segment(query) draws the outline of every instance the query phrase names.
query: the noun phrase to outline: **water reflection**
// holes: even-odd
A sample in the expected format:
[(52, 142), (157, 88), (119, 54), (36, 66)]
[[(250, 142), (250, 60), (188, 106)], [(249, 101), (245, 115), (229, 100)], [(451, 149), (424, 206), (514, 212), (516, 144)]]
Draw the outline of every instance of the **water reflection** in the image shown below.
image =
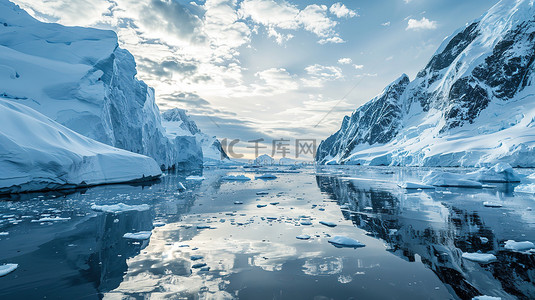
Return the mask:
[[(334, 176), (317, 176), (317, 183), (321, 190), (343, 207), (348, 207), (343, 212), (345, 218), (352, 221), (356, 226), (367, 231), (369, 235), (387, 242), (390, 252), (410, 262), (420, 262), (430, 269), (461, 299), (469, 299), (480, 294), (490, 294), (505, 298), (535, 299), (534, 272), (535, 260), (532, 254), (508, 251), (503, 249), (503, 242), (508, 239), (533, 240), (534, 236), (533, 223), (517, 217), (525, 215), (526, 206), (521, 203), (533, 200), (514, 197), (512, 185), (503, 185), (493, 189), (483, 191), (479, 190), (455, 189), (447, 190), (406, 192), (397, 188), (393, 184), (375, 183), (371, 181), (349, 180)], [(461, 259), (462, 252), (493, 252), (498, 258), (497, 263), (481, 264)], [(482, 200), (510, 203), (515, 204), (503, 209), (484, 208), (481, 204)]]

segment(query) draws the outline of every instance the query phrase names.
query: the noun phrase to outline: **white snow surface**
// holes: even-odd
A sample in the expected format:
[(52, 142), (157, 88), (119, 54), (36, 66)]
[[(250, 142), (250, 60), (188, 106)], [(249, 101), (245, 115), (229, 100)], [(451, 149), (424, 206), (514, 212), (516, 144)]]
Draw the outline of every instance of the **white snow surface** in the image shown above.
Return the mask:
[(30, 107), (63, 125), (87, 137), (115, 147), (153, 157), (161, 167), (194, 168), (202, 165), (202, 156), (194, 138), (169, 140), (161, 123), (160, 113), (154, 97), (154, 90), (141, 81), (136, 79), (136, 64), (132, 55), (127, 51), (118, 47), (118, 41), (116, 33), (112, 31), (78, 27), (68, 27), (52, 23), (42, 23), (32, 17), (16, 5), (6, 0), (0, 0), (0, 72), (0, 96), (16, 101)]
[(91, 208), (92, 210), (109, 213), (116, 213), (114, 214), (130, 211), (146, 211), (150, 209), (150, 206), (146, 204), (136, 205), (129, 205), (122, 203), (117, 203), (119, 204), (107, 205), (92, 205)]
[(514, 190), (515, 192), (524, 193), (534, 193), (535, 195), (535, 183), (531, 183), (529, 184), (522, 184), (515, 187)]
[(10, 263), (6, 264), (0, 265), (0, 277), (3, 276), (4, 276), (12, 272), (18, 268), (18, 264)]
[(478, 253), (464, 253), (463, 252), (462, 257), (468, 260), (480, 263), (489, 263), (497, 260), (496, 256), (492, 254)]
[(0, 98), (0, 171), (0, 192), (9, 193), (56, 189), (66, 187), (76, 187), (82, 185), (94, 185), (132, 181), (146, 177), (154, 177), (162, 175), (159, 166), (152, 158), (112, 147), (83, 136), (63, 126), (34, 110), (17, 102)]

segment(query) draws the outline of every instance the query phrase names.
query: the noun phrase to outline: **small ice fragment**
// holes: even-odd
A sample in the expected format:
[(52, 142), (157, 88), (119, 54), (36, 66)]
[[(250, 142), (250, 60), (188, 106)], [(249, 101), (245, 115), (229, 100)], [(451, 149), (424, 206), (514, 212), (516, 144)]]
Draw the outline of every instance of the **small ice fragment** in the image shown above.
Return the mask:
[(297, 239), (303, 240), (307, 240), (311, 238), (309, 235), (304, 234), (302, 235), (296, 236)]
[(248, 181), (252, 180), (250, 178), (245, 176), (246, 175), (227, 175), (222, 177), (222, 180), (233, 181)]
[(199, 270), (203, 272), (208, 272), (210, 269), (210, 267), (205, 266), (207, 267), (203, 267)]
[(532, 242), (526, 241), (521, 242), (517, 242), (513, 240), (509, 240), (505, 242), (505, 244), (504, 248), (510, 250), (522, 251), (529, 250), (535, 248), (535, 246)]
[(301, 226), (302, 225), (308, 225), (306, 226), (311, 225), (312, 225), (312, 222), (308, 220), (304, 220), (300, 221)]
[(408, 182), (404, 182), (398, 184), (399, 187), (405, 189), (435, 189), (435, 187), (433, 186), (420, 183)]
[(471, 299), (474, 300), (499, 300), (503, 299), (501, 297), (497, 297), (485, 295), (480, 295), (482, 296), (476, 296)]
[(258, 203), (257, 208), (262, 208), (268, 206), (265, 204), (259, 204)]
[(197, 225), (196, 228), (199, 229), (209, 229), (212, 227), (208, 225)]
[(195, 176), (194, 175), (186, 177), (186, 180), (199, 181), (203, 180), (206, 178), (203, 176)]
[(255, 193), (257, 194), (255, 195), (267, 195), (270, 193), (267, 191), (260, 191)]
[(243, 204), (243, 202), (241, 201), (234, 201), (234, 204), (239, 205), (239, 204)]
[(69, 217), (64, 218), (60, 217), (46, 217), (36, 220), (31, 220), (32, 223), (48, 222), (65, 221), (72, 219)]
[(150, 209), (150, 206), (146, 204), (138, 205), (127, 205), (123, 203), (117, 203), (119, 204), (109, 205), (92, 205), (91, 208), (92, 210), (97, 211), (109, 213), (115, 213), (115, 214), (128, 211), (145, 211)]
[(257, 179), (275, 179), (278, 177), (274, 175), (269, 173), (265, 173), (267, 174), (264, 174), (260, 176), (254, 177)]
[(183, 191), (187, 190), (186, 189), (184, 185), (180, 182), (177, 184), (177, 190), (182, 192)]
[(484, 237), (479, 237), (480, 240), (482, 244), (487, 244), (488, 242), (488, 238)]
[(339, 248), (344, 247), (356, 248), (360, 247), (364, 247), (365, 245), (354, 239), (348, 237), (342, 236), (336, 236), (328, 240), (328, 242)]
[(497, 260), (496, 256), (492, 254), (478, 253), (463, 253), (462, 256), (465, 259), (476, 262), (481, 263), (489, 263)]
[(150, 238), (152, 233), (151, 231), (139, 231), (141, 232), (131, 233), (127, 233), (123, 235), (123, 238), (131, 239), (136, 240), (146, 240)]
[(326, 226), (331, 227), (336, 227), (337, 225), (336, 223), (332, 222), (324, 221), (320, 221), (319, 223)]
[(271, 202), (270, 205), (277, 205), (281, 202)]
[(0, 236), (5, 236), (9, 235), (9, 232), (0, 232)]
[(193, 265), (192, 264), (192, 268), (197, 269), (202, 268), (208, 265), (205, 263), (198, 263)]
[(0, 277), (3, 276), (4, 276), (12, 272), (18, 268), (18, 264), (9, 263), (7, 264), (0, 265)]
[(160, 221), (156, 221), (158, 222), (154, 222), (153, 225), (155, 227), (161, 227), (165, 226), (165, 223)]
[(483, 204), (485, 207), (498, 208), (502, 207), (504, 205), (498, 204), (500, 203), (485, 201)]
[(201, 255), (193, 255), (189, 258), (193, 261), (199, 260), (205, 258)]

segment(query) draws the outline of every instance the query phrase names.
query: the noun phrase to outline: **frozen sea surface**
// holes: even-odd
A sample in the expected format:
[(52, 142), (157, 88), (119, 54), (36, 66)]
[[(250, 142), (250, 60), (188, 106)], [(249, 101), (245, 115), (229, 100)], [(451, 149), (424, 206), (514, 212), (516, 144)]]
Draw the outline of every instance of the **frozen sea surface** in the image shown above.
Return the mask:
[[(510, 299), (534, 299), (535, 289), (533, 271), (535, 267), (534, 250), (506, 247), (506, 241), (535, 242), (534, 194), (514, 193), (515, 184), (496, 184), (480, 189), (457, 188), (405, 189), (398, 186), (399, 182), (420, 182), (429, 169), (334, 167), (302, 169), (299, 173), (277, 173), (277, 178), (269, 181), (257, 179), (245, 182), (221, 180), (228, 175), (236, 176), (248, 174), (238, 170), (204, 169), (205, 180), (185, 180), (190, 174), (169, 174), (151, 185), (115, 185), (56, 193), (19, 195), (0, 200), (0, 232), (10, 232), (0, 236), (0, 265), (8, 263), (17, 264), (18, 268), (0, 279), (0, 299), (83, 299), (159, 298), (210, 299), (416, 299), (471, 299), (479, 294)], [(334, 247), (328, 242), (337, 236), (358, 240), (366, 247)], [(497, 259), (485, 264), (463, 258), (463, 253), (493, 254)], [(134, 207), (141, 205), (148, 209), (112, 211), (95, 211), (92, 207), (111, 207), (120, 203)], [(151, 231), (150, 239), (126, 239), (124, 234)], [(498, 203), (501, 207), (486, 207), (485, 202)], [(452, 169), (452, 173), (473, 171)], [(337, 225), (330, 228), (320, 222)], [(523, 170), (526, 175), (534, 170)]]

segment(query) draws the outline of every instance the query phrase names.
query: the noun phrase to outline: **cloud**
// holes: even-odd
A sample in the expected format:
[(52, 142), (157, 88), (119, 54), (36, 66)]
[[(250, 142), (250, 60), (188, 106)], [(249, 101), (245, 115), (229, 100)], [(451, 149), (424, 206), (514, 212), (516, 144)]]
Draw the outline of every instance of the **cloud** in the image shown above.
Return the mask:
[(353, 67), (358, 70), (360, 70), (364, 68), (364, 65), (360, 65), (354, 64)]
[(352, 63), (352, 59), (350, 58), (340, 58), (338, 61), (338, 63), (343, 65), (347, 64), (351, 64)]
[(294, 36), (282, 35), (278, 30), (294, 30), (303, 29), (312, 33), (321, 38), (320, 44), (331, 43), (339, 43), (343, 41), (334, 29), (338, 23), (327, 16), (328, 7), (324, 5), (311, 4), (307, 6), (302, 10), (299, 9), (294, 5), (284, 1), (278, 2), (271, 0), (245, 0), (240, 5), (238, 12), (240, 18), (267, 27), (269, 37), (275, 37), (277, 43), (281, 43), (285, 39), (287, 40)]
[(391, 25), (391, 22), (389, 21), (387, 22), (385, 22), (380, 25), (386, 27), (387, 27)]
[(436, 29), (437, 25), (436, 21), (431, 21), (425, 17), (421, 17), (423, 18), (419, 20), (415, 19), (412, 19), (412, 18), (408, 20), (408, 25), (406, 29), (407, 30), (429, 30)]
[(271, 68), (269, 69), (255, 73), (255, 75), (261, 82), (261, 84), (254, 85), (256, 88), (256, 93), (262, 95), (271, 95), (283, 93), (294, 90), (298, 89), (299, 87), (295, 78), (291, 75), (283, 68)]
[(329, 9), (330, 12), (339, 18), (350, 18), (358, 16), (358, 13), (352, 10), (347, 8), (344, 4), (340, 3), (334, 3)]
[(309, 75), (309, 78), (305, 78), (301, 79), (306, 86), (315, 87), (321, 87), (325, 81), (330, 81), (337, 80), (343, 78), (342, 70), (338, 67), (334, 66), (326, 66), (318, 64), (313, 64), (315, 65), (310, 65), (305, 68), (306, 73)]

